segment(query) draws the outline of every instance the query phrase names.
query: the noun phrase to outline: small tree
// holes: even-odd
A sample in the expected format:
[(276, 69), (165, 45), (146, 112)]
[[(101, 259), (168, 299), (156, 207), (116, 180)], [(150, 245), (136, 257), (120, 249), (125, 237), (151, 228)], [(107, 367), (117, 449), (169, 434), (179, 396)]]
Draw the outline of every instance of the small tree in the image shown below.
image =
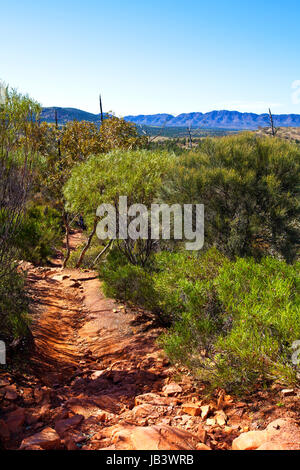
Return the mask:
[(0, 277), (5, 275), (15, 255), (14, 244), (14, 239), (18, 230), (24, 211), (30, 188), (32, 172), (32, 166), (34, 161), (35, 149), (32, 143), (31, 136), (37, 125), (37, 118), (41, 108), (37, 103), (26, 95), (20, 94), (16, 91), (7, 87), (2, 86), (0, 108), (0, 217), (1, 221), (0, 236)]
[[(87, 162), (78, 165), (73, 168), (71, 177), (65, 186), (64, 191), (67, 211), (83, 213), (86, 221), (91, 229), (91, 233), (86, 250), (95, 234), (98, 220), (96, 213), (97, 208), (100, 204), (109, 203), (115, 207), (117, 216), (119, 211), (119, 196), (127, 196), (128, 206), (137, 203), (150, 205), (154, 200), (173, 159), (171, 155), (166, 152), (152, 152), (143, 150), (141, 151), (115, 151), (107, 154), (90, 157)], [(154, 243), (149, 236), (147, 240), (126, 240), (118, 241), (119, 248), (127, 257), (131, 263), (144, 265), (154, 247)]]

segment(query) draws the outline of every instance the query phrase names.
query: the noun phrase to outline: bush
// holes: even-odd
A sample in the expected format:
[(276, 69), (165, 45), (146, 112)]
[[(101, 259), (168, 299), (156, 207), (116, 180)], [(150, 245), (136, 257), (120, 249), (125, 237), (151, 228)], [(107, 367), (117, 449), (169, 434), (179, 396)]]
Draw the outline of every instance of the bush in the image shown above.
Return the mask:
[(205, 310), (209, 304), (198, 305), (194, 308), (187, 308), (183, 314), (170, 331), (160, 339), (170, 358), (189, 367), (196, 377), (207, 380), (212, 387), (223, 387), (230, 391), (248, 390), (260, 381), (265, 383), (271, 380), (279, 380), (286, 384), (296, 383), (296, 369), (291, 362), (291, 344), (300, 337), (299, 292), (299, 283), (297, 276), (299, 265), (292, 266), (271, 258), (265, 258), (260, 264), (251, 259), (239, 259), (234, 262), (225, 262), (218, 275), (211, 282), (206, 284), (205, 295), (206, 299), (211, 299), (213, 308), (217, 315), (213, 315), (214, 321), (207, 321)]
[(104, 280), (103, 287), (105, 295), (125, 301), (131, 301), (136, 304), (141, 305), (147, 308), (155, 310), (155, 292), (150, 274), (142, 268), (128, 263), (127, 258), (118, 250), (114, 248), (108, 256), (106, 262), (101, 265), (100, 272), (100, 277)]
[(300, 231), (299, 217), (300, 211), (299, 199), (300, 177), (300, 151), (297, 145), (274, 138), (260, 138), (248, 132), (234, 136), (229, 136), (217, 139), (204, 139), (195, 151), (179, 156), (173, 169), (170, 183), (164, 186), (162, 195), (168, 202), (185, 203), (203, 203), (205, 207), (205, 247), (214, 246), (232, 259), (236, 256), (252, 256), (258, 259), (268, 255), (275, 256), (290, 262), (296, 258)]
[[(89, 268), (98, 269), (103, 261), (101, 258), (94, 266), (93, 264), (94, 260), (104, 247), (98, 239), (94, 239), (91, 245), (88, 249), (84, 256), (80, 267), (83, 269), (91, 269)], [(70, 257), (68, 261), (68, 267), (75, 268), (78, 262), (81, 253), (85, 245), (86, 244), (82, 244), (75, 250), (71, 252)]]
[(28, 331), (29, 320), (28, 313), (28, 304), (29, 302), (24, 289), (24, 278), (14, 268), (11, 271), (5, 274), (0, 271), (0, 338), (6, 341), (9, 341), (26, 335)]
[(61, 218), (59, 212), (52, 208), (36, 205), (31, 205), (28, 209), (17, 235), (15, 243), (20, 252), (20, 256), (26, 260), (36, 264), (41, 264), (46, 262), (49, 256), (53, 255), (55, 251), (55, 247), (59, 245), (62, 241), (63, 234), (61, 224)]
[[(106, 295), (124, 300), (129, 300), (154, 312), (163, 323), (170, 324), (177, 319), (181, 319), (185, 311), (198, 309), (207, 304), (207, 318), (213, 318), (213, 308), (211, 299), (207, 298), (206, 293), (208, 285), (215, 276), (224, 261), (224, 257), (218, 253), (216, 249), (212, 249), (201, 258), (194, 254), (190, 255), (185, 252), (179, 253), (160, 252), (152, 258), (151, 263), (147, 270), (140, 267), (129, 264), (126, 257), (117, 250), (113, 250), (108, 256), (106, 262), (100, 267), (100, 276), (104, 282), (103, 287)], [(217, 322), (216, 317), (211, 322)]]

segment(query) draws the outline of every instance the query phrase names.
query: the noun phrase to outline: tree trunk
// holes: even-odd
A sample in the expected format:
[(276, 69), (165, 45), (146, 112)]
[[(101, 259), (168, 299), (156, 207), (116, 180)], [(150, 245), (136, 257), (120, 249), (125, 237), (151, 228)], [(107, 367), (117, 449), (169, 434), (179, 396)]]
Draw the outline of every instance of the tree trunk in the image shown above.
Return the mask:
[(92, 231), (88, 238), (87, 242), (83, 249), (81, 253), (78, 261), (76, 265), (76, 268), (78, 268), (81, 266), (84, 256), (86, 252), (90, 246), (92, 239), (96, 231), (98, 220), (98, 218), (96, 218), (95, 217)]
[(69, 259), (70, 255), (70, 242), (69, 244), (70, 229), (69, 218), (67, 213), (64, 213), (65, 232), (66, 238), (66, 254), (63, 263), (63, 268), (65, 268)]
[(111, 245), (113, 241), (114, 240), (110, 240), (108, 243), (103, 249), (97, 256), (94, 260), (91, 265), (92, 268), (101, 257), (109, 248)]

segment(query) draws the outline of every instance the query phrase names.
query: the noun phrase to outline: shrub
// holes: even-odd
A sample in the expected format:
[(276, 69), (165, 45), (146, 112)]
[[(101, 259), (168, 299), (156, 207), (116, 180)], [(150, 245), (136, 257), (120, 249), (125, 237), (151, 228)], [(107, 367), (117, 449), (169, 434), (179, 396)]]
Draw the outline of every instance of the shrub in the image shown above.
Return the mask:
[[(98, 239), (94, 239), (93, 243), (88, 249), (83, 258), (81, 265), (81, 269), (87, 269), (91, 268), (96, 269), (100, 268), (102, 262), (102, 258), (94, 265), (94, 261), (99, 254), (103, 248), (103, 246)], [(85, 245), (81, 245), (75, 250), (71, 252), (70, 257), (68, 261), (68, 267), (75, 268), (77, 264), (82, 251)]]
[(24, 279), (22, 275), (18, 273), (15, 269), (10, 269), (12, 270), (6, 273), (0, 272), (0, 338), (6, 341), (7, 340), (15, 339), (26, 335), (28, 331), (29, 320), (28, 313), (28, 298), (24, 289)]
[(122, 253), (118, 250), (114, 249), (108, 256), (106, 262), (101, 265), (100, 272), (100, 277), (104, 280), (103, 287), (105, 295), (125, 301), (129, 300), (136, 304), (141, 305), (147, 308), (155, 310), (155, 292), (150, 274), (141, 267), (130, 264)]
[(279, 257), (291, 262), (296, 258), (300, 230), (299, 219), (300, 208), (299, 199), (300, 177), (299, 165), (300, 161), (300, 151), (297, 145), (274, 138), (260, 138), (248, 132), (237, 136), (229, 136), (218, 139), (204, 139), (197, 150), (179, 157), (173, 169), (170, 184), (163, 186), (163, 197), (170, 202), (183, 203), (203, 203), (205, 207), (205, 239), (206, 247), (213, 245), (232, 259), (236, 256), (252, 256), (258, 259), (267, 255)]
[[(94, 236), (99, 218), (96, 214), (98, 206), (102, 204), (112, 204), (117, 216), (119, 211), (119, 197), (126, 195), (128, 206), (137, 203), (149, 206), (154, 200), (175, 156), (164, 151), (156, 152), (141, 150), (116, 150), (107, 154), (91, 156), (88, 160), (73, 167), (71, 176), (64, 187), (64, 195), (66, 202), (66, 210), (71, 213), (79, 213), (83, 215), (85, 223), (93, 228), (90, 236)], [(118, 246), (126, 255), (129, 261), (136, 265), (145, 265), (154, 246), (154, 242), (150, 239), (146, 240), (142, 238), (135, 240), (129, 238), (125, 241), (120, 240)], [(101, 219), (107, 224), (107, 216)], [(128, 214), (127, 223), (132, 219)], [(117, 220), (117, 227), (120, 222)]]
[(26, 260), (38, 264), (45, 263), (48, 257), (54, 254), (55, 248), (57, 246), (62, 242), (63, 233), (62, 231), (60, 214), (54, 209), (45, 206), (31, 205), (28, 209), (17, 235), (15, 243), (20, 252), (20, 256)]
[(155, 257), (154, 262), (154, 266), (156, 271), (153, 275), (153, 282), (157, 295), (157, 309), (163, 316), (171, 321), (182, 318), (183, 312), (191, 310), (198, 310), (208, 302), (206, 294), (208, 290), (208, 286), (217, 274), (225, 259), (216, 249), (212, 249), (200, 256), (194, 253), (181, 252), (177, 253), (167, 252), (158, 253)]
[[(206, 320), (204, 306), (194, 309), (187, 309), (170, 331), (160, 339), (171, 359), (189, 366), (196, 377), (207, 380), (212, 387), (221, 387), (235, 391), (248, 390), (260, 381), (279, 380), (287, 384), (296, 382), (296, 371), (291, 362), (291, 344), (300, 337), (299, 286), (297, 275), (299, 265), (292, 266), (271, 258), (265, 258), (260, 264), (251, 259), (238, 259), (234, 262), (225, 262), (218, 275), (206, 287), (206, 298), (211, 298), (219, 320), (212, 323)], [(204, 338), (210, 339), (206, 345)]]
[(154, 312), (163, 323), (170, 324), (177, 319), (181, 319), (184, 312), (193, 309), (200, 309), (203, 305), (207, 305), (207, 317), (205, 321), (214, 323), (218, 322), (217, 317), (213, 319), (213, 310), (212, 299), (206, 296), (207, 286), (216, 275), (224, 260), (223, 256), (218, 253), (216, 249), (212, 249), (200, 258), (194, 254), (190, 255), (185, 252), (179, 253), (173, 253), (163, 252), (156, 254), (147, 270), (140, 267), (129, 264), (126, 257), (116, 250), (112, 250), (107, 259), (100, 269), (100, 276), (104, 281), (104, 291), (106, 295), (125, 300), (129, 300)]

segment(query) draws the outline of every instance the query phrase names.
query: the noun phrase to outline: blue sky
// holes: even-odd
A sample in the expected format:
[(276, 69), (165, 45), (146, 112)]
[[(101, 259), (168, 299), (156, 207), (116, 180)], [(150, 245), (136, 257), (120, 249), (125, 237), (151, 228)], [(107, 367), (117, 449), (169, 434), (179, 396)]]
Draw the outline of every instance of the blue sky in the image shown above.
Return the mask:
[(98, 93), (102, 93), (105, 110), (121, 115), (165, 112), (173, 114), (195, 111), (207, 112), (216, 108), (264, 113), (270, 104), (274, 113), (300, 113), (300, 45), (299, 32), (300, 0), (225, 0), (204, 1), (200, 0), (116, 0), (112, 2), (100, 0), (9, 1), (1, 3), (0, 41), (0, 78), (23, 92), (27, 92), (45, 106), (70, 106), (98, 113)]

